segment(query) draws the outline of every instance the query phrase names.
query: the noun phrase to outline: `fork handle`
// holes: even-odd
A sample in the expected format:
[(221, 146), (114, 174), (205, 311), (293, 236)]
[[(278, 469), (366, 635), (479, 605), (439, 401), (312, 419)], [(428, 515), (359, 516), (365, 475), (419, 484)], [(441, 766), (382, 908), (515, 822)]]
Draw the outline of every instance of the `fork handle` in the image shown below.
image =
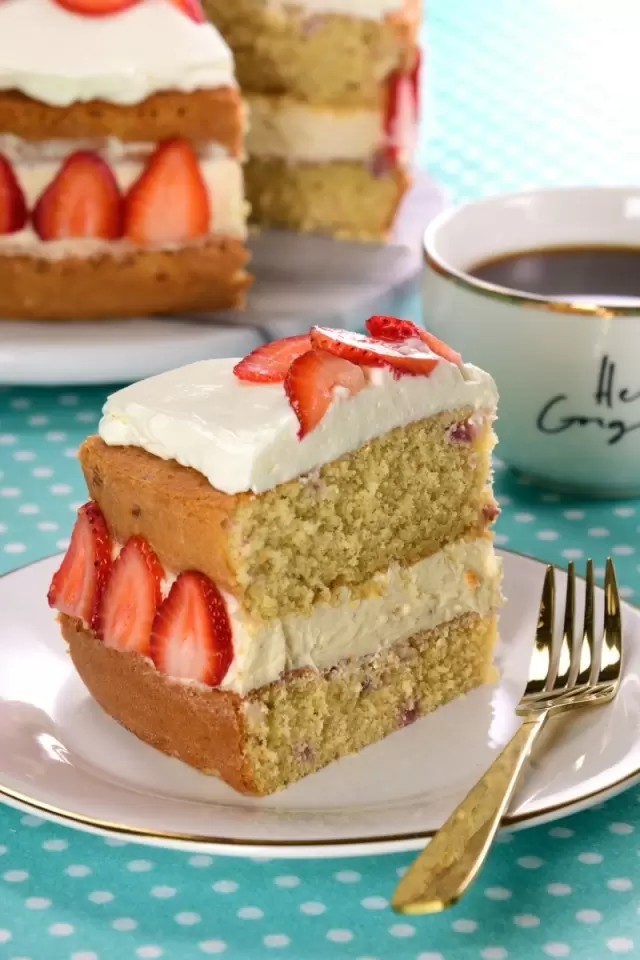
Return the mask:
[(407, 914), (418, 914), (439, 912), (458, 901), (479, 872), (488, 854), (496, 832), (515, 792), (523, 767), (548, 716), (546, 711), (534, 716), (526, 717), (516, 734), (410, 867), (396, 888), (391, 903), (396, 911)]

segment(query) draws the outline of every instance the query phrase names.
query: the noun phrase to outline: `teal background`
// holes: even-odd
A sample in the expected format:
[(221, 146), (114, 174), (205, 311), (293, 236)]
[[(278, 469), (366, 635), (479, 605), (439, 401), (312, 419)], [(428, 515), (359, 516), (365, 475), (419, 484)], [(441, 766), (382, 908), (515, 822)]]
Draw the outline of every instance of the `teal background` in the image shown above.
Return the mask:
[[(155, 850), (85, 835), (0, 808), (0, 957), (15, 960), (130, 960), (141, 958), (184, 960), (220, 955), (231, 960), (314, 960), (496, 960), (563, 957), (597, 960), (617, 955), (640, 956), (639, 788), (635, 787), (608, 803), (558, 823), (502, 837), (478, 883), (461, 904), (443, 915), (407, 920), (393, 916), (386, 903), (409, 854), (330, 861), (244, 861)], [(626, 80), (634, 75), (640, 12), (623, 0), (596, 3), (585, 0), (430, 0), (427, 28), (429, 82), (422, 156), (454, 200), (539, 184), (637, 182), (640, 159), (637, 85)], [(86, 496), (74, 455), (78, 444), (96, 425), (108, 387), (73, 389), (0, 389), (0, 572), (66, 548), (75, 510)], [(640, 502), (591, 503), (543, 491), (497, 461), (497, 488), (503, 512), (497, 524), (497, 543), (560, 565), (594, 556), (600, 576), (606, 555), (613, 555), (623, 595), (636, 604), (640, 595)]]

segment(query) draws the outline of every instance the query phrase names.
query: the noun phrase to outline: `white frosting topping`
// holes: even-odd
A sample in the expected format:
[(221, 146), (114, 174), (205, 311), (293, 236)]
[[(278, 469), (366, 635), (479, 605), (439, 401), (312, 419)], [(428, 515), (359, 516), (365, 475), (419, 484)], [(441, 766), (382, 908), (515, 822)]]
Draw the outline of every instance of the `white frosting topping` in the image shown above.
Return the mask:
[(384, 142), (382, 108), (368, 108), (338, 109), (311, 105), (284, 97), (273, 97), (251, 94), (247, 96), (250, 115), (250, 124), (246, 140), (247, 154), (260, 158), (276, 158), (294, 162), (362, 161), (371, 158)]
[(377, 578), (381, 591), (380, 595), (353, 600), (348, 590), (344, 588), (338, 605), (318, 604), (309, 617), (292, 616), (257, 626), (247, 620), (234, 598), (225, 597), (232, 624), (234, 659), (220, 687), (242, 694), (276, 680), (286, 671), (302, 668), (327, 670), (345, 660), (374, 655), (417, 634), (468, 613), (486, 616), (499, 607), (502, 601), (501, 590), (502, 562), (495, 554), (491, 537), (465, 542), (458, 542), (408, 568), (395, 566)]
[(234, 72), (231, 52), (217, 31), (209, 24), (195, 22), (166, 0), (144, 0), (120, 13), (99, 17), (85, 16), (67, 11), (52, 0), (0, 0), (0, 90), (17, 90), (33, 98), (52, 105), (63, 106), (98, 98), (119, 104), (135, 104), (160, 91), (188, 92), (234, 84)]
[(396, 13), (404, 7), (406, 0), (266, 0), (271, 7), (294, 6), (310, 14), (338, 14), (353, 18), (381, 20), (390, 14)]
[(366, 442), (393, 429), (447, 410), (470, 407), (492, 417), (495, 413), (498, 392), (490, 375), (468, 363), (459, 367), (442, 359), (429, 377), (403, 376), (396, 380), (385, 368), (373, 370), (369, 384), (358, 394), (345, 400), (337, 390), (333, 401), (319, 425), (301, 440), (297, 438), (298, 422), (281, 384), (260, 385), (240, 382), (232, 372), (237, 359), (204, 360), (145, 380), (118, 391), (107, 400), (98, 430), (106, 444), (138, 446), (163, 459), (172, 459), (203, 474), (215, 488), (231, 495), (243, 491), (263, 492), (278, 484), (303, 475), (362, 446)]

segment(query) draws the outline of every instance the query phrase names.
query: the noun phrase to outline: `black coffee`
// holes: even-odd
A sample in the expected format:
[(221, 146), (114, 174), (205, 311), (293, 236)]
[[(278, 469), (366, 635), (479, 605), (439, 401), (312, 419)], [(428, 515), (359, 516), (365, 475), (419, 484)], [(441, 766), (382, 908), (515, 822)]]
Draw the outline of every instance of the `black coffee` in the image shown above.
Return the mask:
[(576, 300), (604, 305), (640, 300), (640, 247), (585, 246), (581, 247), (559, 247), (517, 252), (481, 262), (471, 267), (468, 271), (471, 276), (498, 286), (551, 298)]

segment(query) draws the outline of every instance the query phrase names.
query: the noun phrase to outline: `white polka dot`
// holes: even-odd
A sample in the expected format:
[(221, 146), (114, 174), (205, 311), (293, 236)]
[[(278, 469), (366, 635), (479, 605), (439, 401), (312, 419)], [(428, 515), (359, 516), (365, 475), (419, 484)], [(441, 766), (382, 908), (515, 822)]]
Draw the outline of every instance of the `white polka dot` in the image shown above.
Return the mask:
[(92, 903), (100, 905), (111, 902), (114, 898), (114, 896), (111, 892), (103, 890), (92, 891), (88, 896), (88, 898)]
[(360, 901), (362, 908), (369, 910), (383, 910), (387, 908), (388, 902), (383, 896), (369, 896)]
[(3, 488), (0, 488), (0, 497), (12, 498), (17, 497), (21, 495), (21, 490), (16, 487), (7, 487)]
[(507, 900), (512, 897), (512, 891), (503, 887), (491, 887), (485, 889), (484, 893), (489, 899), (501, 901)]
[(92, 871), (88, 866), (84, 865), (71, 865), (65, 869), (65, 874), (71, 877), (79, 878), (88, 876)]
[(22, 410), (30, 408), (30, 400), (26, 398), (15, 398), (10, 401), (10, 405), (13, 409)]
[(535, 521), (535, 516), (530, 513), (523, 512), (521, 513), (517, 513), (513, 516), (516, 522), (523, 523), (529, 523)]
[(15, 542), (5, 544), (3, 548), (6, 553), (14, 554), (18, 554), (22, 553), (26, 551), (26, 547), (23, 543)]
[(414, 936), (416, 932), (416, 928), (409, 924), (405, 924), (397, 923), (399, 924), (394, 924), (388, 929), (391, 936), (399, 938), (408, 938)]
[(38, 529), (43, 532), (51, 532), (58, 531), (59, 527), (58, 523), (49, 521), (42, 521), (37, 524)]
[(588, 529), (588, 534), (593, 537), (605, 537), (609, 536), (609, 530), (603, 527), (593, 527)]
[(525, 869), (538, 869), (543, 865), (544, 861), (540, 858), (536, 856), (523, 856), (525, 857), (518, 858), (517, 862), (519, 866)]
[(45, 436), (47, 441), (52, 442), (60, 442), (66, 440), (66, 434), (61, 431), (48, 431)]
[(38, 505), (27, 503), (23, 503), (18, 508), (18, 512), (24, 515), (34, 515), (39, 513), (40, 509)]
[(69, 547), (70, 541), (68, 538), (64, 538), (56, 540), (56, 547), (63, 551)]
[(12, 932), (5, 928), (1, 928), (0, 931), (0, 944), (9, 942), (12, 938)]
[(64, 406), (70, 406), (77, 405), (79, 399), (76, 394), (61, 394), (58, 398), (59, 403)]
[(6, 434), (2, 433), (4, 434), (0, 434), (0, 445), (11, 445), (17, 442), (17, 437), (11, 434)]
[(421, 952), (416, 958), (416, 960), (445, 960), (442, 954), (438, 952)]
[(51, 906), (52, 902), (50, 899), (41, 897), (31, 897), (26, 899), (24, 904), (27, 909), (32, 910), (42, 910), (47, 909)]
[(483, 949), (480, 953), (482, 960), (504, 960), (508, 957), (508, 953), (506, 949), (502, 947), (488, 947)]
[(139, 860), (133, 860), (128, 862), (126, 866), (127, 870), (138, 873), (141, 872), (147, 872), (153, 868), (153, 863), (150, 861), (141, 859)]
[(7, 529), (8, 529), (6, 524), (2, 523), (0, 523), (0, 533), (6, 533)]
[(237, 915), (240, 919), (257, 920), (264, 917), (264, 913), (260, 908), (253, 906), (246, 906), (241, 908), (237, 911)]
[(628, 545), (617, 545), (612, 547), (612, 553), (618, 556), (629, 556), (634, 554), (635, 550), (632, 546)]
[(16, 869), (18, 870), (9, 870), (3, 874), (3, 879), (10, 883), (16, 883), (23, 882), (29, 877), (29, 873), (25, 870)]
[(498, 456), (493, 456), (492, 459), (493, 467), (496, 469), (504, 469), (505, 465), (504, 461), (502, 461)]
[(145, 960), (155, 960), (155, 958), (161, 957), (164, 952), (162, 948), (154, 945), (145, 945), (136, 949), (136, 956)]
[(262, 864), (271, 862), (272, 858), (267, 857), (263, 856), (259, 856), (250, 858), (252, 862), (258, 864)]
[(634, 947), (634, 943), (630, 938), (624, 937), (614, 937), (608, 939), (606, 942), (608, 948), (611, 952), (618, 953), (626, 953), (631, 951)]
[(89, 951), (83, 951), (79, 952), (75, 952), (71, 955), (70, 960), (99, 960), (98, 956), (95, 952)]
[(53, 936), (69, 936), (75, 932), (75, 928), (71, 924), (59, 922), (61, 923), (55, 923), (49, 926), (48, 929), (49, 934)]
[(609, 831), (617, 835), (628, 835), (634, 832), (634, 828), (631, 824), (623, 822), (614, 822), (609, 825)]
[(215, 892), (225, 894), (233, 893), (238, 890), (238, 885), (235, 881), (227, 880), (220, 880), (213, 883), (212, 888)]
[(154, 886), (150, 892), (152, 896), (161, 899), (168, 899), (174, 896), (177, 892), (176, 888), (169, 886), (165, 886), (161, 885), (159, 886)]
[(607, 881), (607, 886), (610, 890), (618, 892), (625, 892), (631, 890), (633, 887), (633, 881), (629, 878), (613, 878)]
[(566, 548), (561, 551), (561, 555), (566, 559), (571, 560), (577, 560), (583, 558), (583, 552), (581, 549), (573, 548)]
[(505, 545), (509, 542), (509, 538), (506, 534), (498, 533), (494, 535), (494, 540), (497, 546), (501, 546)]
[(549, 830), (549, 836), (559, 839), (569, 839), (575, 835), (575, 831), (569, 828), (565, 827), (555, 827)]
[(174, 919), (179, 925), (190, 926), (197, 924), (201, 921), (201, 917), (198, 913), (186, 911), (184, 911), (175, 915)]
[(602, 915), (598, 910), (590, 909), (584, 909), (586, 910), (581, 910), (576, 913), (576, 919), (583, 923), (596, 923), (601, 921)]
[(536, 532), (536, 537), (540, 540), (547, 541), (551, 541), (559, 539), (560, 534), (556, 531), (550, 530), (541, 530)]
[(281, 888), (294, 888), (300, 885), (301, 881), (300, 878), (294, 875), (284, 875), (274, 878), (274, 884)]
[(570, 952), (570, 947), (566, 944), (558, 942), (551, 942), (544, 944), (542, 950), (548, 955), (552, 957), (562, 957), (567, 956)]
[(58, 484), (54, 484), (49, 488), (51, 493), (55, 495), (67, 495), (72, 492), (72, 488), (69, 484), (59, 483)]
[(8, 852), (8, 848), (4, 844), (0, 844), (0, 856), (4, 855)]
[(128, 846), (128, 842), (117, 837), (104, 837), (104, 844), (112, 848)]
[(310, 901), (312, 902), (306, 902), (300, 905), (300, 911), (306, 915), (313, 916), (323, 914), (326, 910), (326, 906), (320, 902)]
[(68, 841), (61, 839), (52, 839), (45, 841), (42, 845), (43, 849), (49, 852), (60, 852), (66, 850), (68, 847)]
[(196, 868), (205, 868), (209, 866), (213, 863), (213, 858), (209, 856), (205, 855), (194, 855), (196, 856), (191, 856), (188, 860), (189, 865)]
[(70, 458), (76, 458), (78, 453), (78, 447), (68, 447), (70, 448), (65, 448), (63, 452), (65, 457)]
[(460, 919), (453, 921), (452, 928), (455, 932), (462, 933), (473, 933), (477, 928), (477, 924), (475, 921), (467, 919)]
[(619, 586), (619, 595), (625, 598), (628, 598), (634, 595), (634, 589), (628, 586)]
[(636, 512), (634, 507), (621, 506), (613, 508), (613, 513), (617, 516), (627, 518), (633, 516)]
[(527, 914), (523, 914), (514, 916), (513, 921), (516, 926), (523, 928), (530, 928), (537, 927), (540, 923), (540, 918), (535, 915)]
[(571, 509), (563, 512), (563, 516), (567, 519), (572, 520), (580, 520), (584, 519), (585, 514), (583, 510), (579, 510)]
[(199, 947), (200, 951), (206, 954), (222, 954), (226, 949), (226, 943), (221, 940), (218, 939), (199, 942)]
[(332, 929), (327, 932), (326, 936), (328, 940), (337, 943), (346, 943), (352, 941), (354, 936), (353, 932), (345, 929)]
[(602, 863), (603, 858), (601, 854), (593, 852), (583, 852), (578, 855), (577, 859), (582, 863), (588, 865), (593, 865)]
[(509, 506), (512, 502), (512, 497), (505, 495), (496, 497), (497, 501), (500, 506)]
[(546, 888), (547, 892), (553, 896), (564, 896), (568, 895), (572, 893), (572, 888), (568, 885), (564, 883), (550, 883)]
[(48, 424), (48, 417), (43, 415), (33, 415), (28, 418), (28, 424), (32, 426), (44, 426)]
[(355, 871), (341, 871), (334, 874), (334, 878), (338, 881), (342, 883), (351, 883), (358, 882), (361, 878), (361, 874)]
[(397, 868), (396, 869), (396, 874), (401, 878), (406, 874), (408, 870), (408, 866), (402, 866)]
[(53, 470), (49, 467), (42, 466), (33, 468), (32, 473), (33, 476), (39, 478), (50, 478), (53, 474)]
[(123, 917), (121, 918), (117, 918), (112, 921), (111, 925), (113, 929), (119, 932), (128, 932), (136, 929), (138, 925), (137, 921), (131, 918)]
[(38, 817), (33, 815), (28, 814), (28, 815), (23, 816), (20, 820), (21, 825), (31, 828), (37, 828), (43, 825), (45, 821)]
[(270, 934), (263, 937), (263, 943), (266, 947), (271, 948), (286, 947), (290, 942), (290, 938), (283, 934)]
[(97, 418), (97, 414), (92, 411), (81, 411), (75, 415), (75, 419), (79, 422), (91, 422)]
[(35, 460), (36, 456), (35, 452), (26, 450), (21, 450), (13, 452), (13, 459), (18, 462), (27, 462)]

